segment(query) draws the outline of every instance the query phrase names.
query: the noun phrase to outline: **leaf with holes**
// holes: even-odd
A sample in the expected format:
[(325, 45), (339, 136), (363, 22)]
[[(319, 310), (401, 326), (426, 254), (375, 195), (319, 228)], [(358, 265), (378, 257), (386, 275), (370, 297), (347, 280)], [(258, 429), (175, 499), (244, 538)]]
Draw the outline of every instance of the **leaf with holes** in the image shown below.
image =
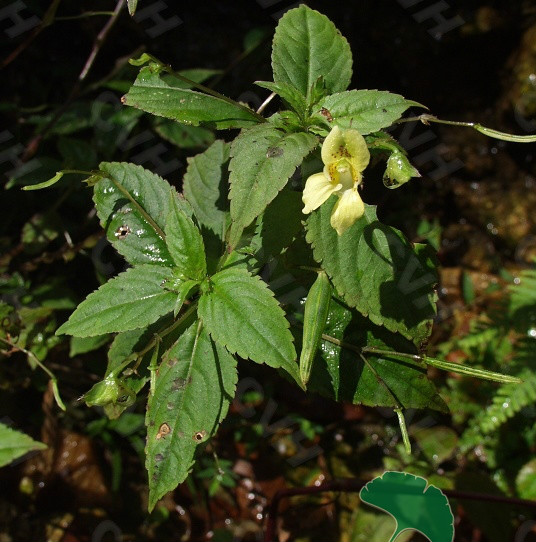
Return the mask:
[(173, 267), (174, 263), (165, 242), (165, 223), (170, 211), (173, 197), (188, 215), (192, 215), (189, 206), (164, 179), (140, 166), (127, 163), (104, 163), (100, 164), (101, 177), (95, 185), (93, 198), (101, 224), (105, 230), (108, 239), (116, 249), (131, 264), (152, 264)]
[(235, 247), (244, 228), (263, 212), (268, 204), (275, 198), (304, 159), (317, 146), (317, 138), (311, 134), (302, 133), (286, 133), (267, 123), (242, 132), (234, 141), (231, 148), (231, 160), (229, 165), (231, 186), (229, 196), (231, 203), (230, 208), (232, 221), (230, 239), (231, 245)]
[(349, 44), (330, 20), (325, 16), (302, 4), (299, 8), (288, 10), (280, 20), (273, 39), (272, 60), (273, 75), (275, 83), (288, 83), (308, 98), (307, 103), (311, 104), (311, 92), (319, 77), (323, 76), (326, 92), (330, 93), (344, 91), (349, 85), (352, 74), (352, 56)]
[(350, 128), (358, 130), (363, 135), (380, 130), (393, 124), (410, 106), (425, 107), (420, 104), (410, 100), (406, 100), (403, 96), (385, 91), (371, 90), (362, 89), (336, 93), (326, 97), (317, 105), (318, 111), (322, 108), (326, 109), (333, 120), (333, 124), (343, 128)]
[(218, 129), (235, 128), (242, 128), (255, 125), (262, 121), (252, 110), (235, 102), (225, 100), (218, 97), (184, 88), (184, 84), (176, 84), (173, 76), (160, 75), (150, 67), (144, 67), (140, 71), (133, 85), (122, 100), (125, 104), (155, 115), (170, 119), (192, 126), (202, 125)]
[(194, 463), (194, 454), (198, 445), (208, 440), (216, 431), (219, 424), (225, 417), (230, 403), (234, 396), (237, 379), (236, 361), (223, 347), (214, 343), (207, 331), (197, 322), (188, 329), (165, 355), (156, 375), (154, 393), (149, 398), (146, 419), (147, 431), (146, 462), (149, 478), (149, 510), (153, 509), (158, 499), (173, 489), (187, 477)]
[(166, 290), (161, 286), (168, 280), (172, 280), (174, 276), (170, 268), (153, 265), (141, 265), (130, 269), (105, 283), (97, 290), (89, 295), (70, 316), (69, 320), (56, 331), (56, 335), (67, 334), (82, 337), (96, 336), (106, 333), (119, 332), (142, 328), (154, 322), (160, 317), (172, 311), (176, 300), (176, 294)]
[(436, 310), (436, 299), (435, 286), (437, 282), (435, 259), (427, 246), (416, 244), (413, 248), (401, 232), (378, 221), (375, 206), (365, 205), (365, 214), (342, 235), (338, 235), (330, 223), (330, 216), (337, 199), (334, 195), (307, 219), (307, 240), (312, 245), (315, 258), (329, 275), (337, 291), (349, 305), (354, 307), (375, 324), (384, 326), (391, 331), (400, 333), (420, 346), (429, 335)]
[(284, 369), (301, 385), (292, 337), (283, 311), (267, 286), (258, 276), (253, 277), (243, 268), (228, 268), (212, 276), (209, 283), (202, 285), (202, 294), (199, 301), (198, 312), (199, 316), (215, 341), (226, 346), (229, 351), (237, 354), (243, 358), (249, 358), (258, 363), (265, 363), (271, 367)]

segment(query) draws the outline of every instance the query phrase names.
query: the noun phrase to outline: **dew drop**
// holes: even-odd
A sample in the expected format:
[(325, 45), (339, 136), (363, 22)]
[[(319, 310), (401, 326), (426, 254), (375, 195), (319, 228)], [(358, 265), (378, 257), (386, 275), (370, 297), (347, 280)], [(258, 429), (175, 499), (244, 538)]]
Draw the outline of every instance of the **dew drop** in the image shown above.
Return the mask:
[(383, 182), (384, 186), (390, 189), (394, 189), (398, 188), (401, 184), (395, 179), (391, 179), (387, 173), (385, 173), (383, 177)]

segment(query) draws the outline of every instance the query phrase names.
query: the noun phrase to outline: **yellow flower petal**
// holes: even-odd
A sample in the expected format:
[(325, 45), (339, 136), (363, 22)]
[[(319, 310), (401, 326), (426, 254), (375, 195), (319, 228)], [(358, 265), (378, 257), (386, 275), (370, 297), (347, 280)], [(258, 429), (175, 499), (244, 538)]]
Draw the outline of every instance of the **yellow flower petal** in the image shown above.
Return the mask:
[(370, 160), (370, 154), (363, 136), (356, 130), (352, 129), (342, 130), (336, 125), (330, 132), (326, 138), (322, 146), (321, 153), (322, 159), (325, 165), (330, 165), (344, 159), (350, 163), (356, 175), (355, 181), (360, 181), (360, 173), (366, 168)]
[(353, 225), (356, 220), (363, 216), (365, 208), (362, 200), (357, 190), (355, 189), (343, 191), (342, 196), (333, 208), (330, 221), (332, 227), (337, 231), (338, 235), (342, 235), (349, 227)]
[(321, 154), (322, 160), (325, 165), (328, 165), (335, 162), (341, 158), (340, 149), (345, 147), (345, 141), (343, 136), (343, 132), (338, 126), (334, 126), (323, 142), (321, 150)]
[[(346, 149), (350, 155), (349, 161), (356, 172), (360, 173), (368, 166), (370, 159), (370, 154), (363, 136), (356, 130), (346, 130), (345, 135)], [(359, 174), (359, 181), (361, 180)]]
[(329, 176), (322, 172), (321, 173), (313, 174), (307, 179), (303, 193), (302, 200), (304, 204), (303, 213), (307, 214), (321, 206), (331, 195), (340, 188), (340, 185), (334, 185), (330, 180)]

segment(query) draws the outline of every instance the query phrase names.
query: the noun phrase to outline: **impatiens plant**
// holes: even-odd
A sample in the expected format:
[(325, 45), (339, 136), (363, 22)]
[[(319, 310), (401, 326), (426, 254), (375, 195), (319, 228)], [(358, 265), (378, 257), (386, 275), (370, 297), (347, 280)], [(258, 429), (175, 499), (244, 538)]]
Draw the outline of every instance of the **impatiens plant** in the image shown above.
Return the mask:
[[(424, 350), (436, 312), (437, 263), (431, 246), (411, 243), (400, 231), (377, 220), (375, 207), (363, 202), (359, 192), (370, 158), (386, 160), (384, 184), (394, 189), (419, 175), (396, 140), (384, 130), (398, 122), (407, 109), (424, 107), (397, 94), (375, 90), (347, 90), (353, 72), (350, 46), (328, 18), (303, 5), (286, 13), (276, 28), (272, 51), (273, 82), (256, 82), (280, 98), (281, 110), (267, 117), (254, 110), (188, 78), (148, 54), (131, 62), (141, 67), (136, 80), (122, 100), (125, 105), (202, 130), (241, 129), (233, 141), (218, 139), (189, 162), (180, 192), (156, 174), (134, 164), (103, 162), (97, 171), (88, 172), (87, 184), (93, 188), (95, 208), (108, 239), (130, 267), (89, 295), (56, 332), (82, 338), (116, 334), (109, 350), (106, 374), (84, 397), (89, 406), (102, 406), (110, 417), (116, 417), (147, 394), (146, 466), (149, 474), (149, 508), (186, 478), (193, 465), (196, 449), (214, 435), (235, 394), (238, 359), (268, 365), (299, 387), (341, 401), (396, 410), (406, 445), (410, 445), (404, 425), (405, 408), (448, 410), (426, 373), (429, 366), (501, 382), (516, 382), (515, 378), (426, 357)], [(460, 123), (499, 138), (522, 141), (531, 139), (501, 134), (478, 125)], [(426, 114), (417, 118), (426, 122), (445, 122)], [(288, 297), (289, 285), (296, 285), (297, 299)], [(55, 178), (32, 189), (50, 185), (61, 177), (61, 171)], [(305, 299), (300, 290), (310, 290)]]

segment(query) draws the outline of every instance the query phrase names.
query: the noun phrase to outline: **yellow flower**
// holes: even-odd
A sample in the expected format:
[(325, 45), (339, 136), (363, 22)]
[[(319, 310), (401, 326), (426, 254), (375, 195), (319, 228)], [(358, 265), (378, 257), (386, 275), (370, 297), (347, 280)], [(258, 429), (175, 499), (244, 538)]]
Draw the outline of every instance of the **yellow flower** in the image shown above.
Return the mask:
[(311, 175), (306, 182), (302, 198), (304, 204), (303, 213), (308, 214), (322, 205), (334, 193), (340, 198), (332, 210), (330, 223), (340, 236), (358, 219), (364, 214), (364, 204), (358, 192), (358, 187), (362, 180), (362, 172), (368, 165), (370, 158), (370, 154), (363, 136), (356, 130), (352, 129), (342, 130), (335, 125), (322, 144), (321, 155), (325, 170), (319, 173)]

